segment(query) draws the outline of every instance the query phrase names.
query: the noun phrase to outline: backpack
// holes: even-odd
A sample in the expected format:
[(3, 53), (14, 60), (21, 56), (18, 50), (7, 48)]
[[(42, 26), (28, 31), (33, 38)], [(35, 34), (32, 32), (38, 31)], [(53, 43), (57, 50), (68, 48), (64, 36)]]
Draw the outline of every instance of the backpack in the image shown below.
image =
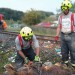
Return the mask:
[[(71, 16), (71, 32), (75, 31), (74, 30), (74, 13), (72, 13)], [(62, 15), (60, 15), (60, 30), (62, 27)]]
[(5, 29), (3, 27), (3, 23), (0, 19), (0, 29)]
[[(23, 47), (23, 44), (22, 37), (19, 33), (18, 37), (21, 47)], [(29, 40), (30, 44), (32, 44), (32, 40), (33, 39)]]
[(0, 26), (4, 24), (3, 23), (0, 19)]
[(3, 30), (7, 28), (7, 25), (5, 21), (4, 20), (0, 20), (0, 29), (4, 29)]

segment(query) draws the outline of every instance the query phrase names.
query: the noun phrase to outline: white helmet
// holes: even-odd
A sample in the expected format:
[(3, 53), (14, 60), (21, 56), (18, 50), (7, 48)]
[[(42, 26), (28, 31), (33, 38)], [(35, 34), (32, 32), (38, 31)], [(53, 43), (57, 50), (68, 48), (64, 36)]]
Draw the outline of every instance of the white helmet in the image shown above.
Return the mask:
[(30, 40), (33, 35), (32, 29), (29, 27), (23, 27), (20, 32), (20, 34), (23, 38), (24, 37), (25, 40)]

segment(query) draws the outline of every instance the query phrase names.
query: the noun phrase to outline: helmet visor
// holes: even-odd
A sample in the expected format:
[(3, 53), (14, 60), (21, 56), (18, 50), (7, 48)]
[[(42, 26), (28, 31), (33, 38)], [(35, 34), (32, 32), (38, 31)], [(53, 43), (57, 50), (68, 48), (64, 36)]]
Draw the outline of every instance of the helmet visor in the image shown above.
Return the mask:
[(64, 11), (68, 9), (70, 9), (66, 6), (61, 6), (61, 10)]
[(29, 40), (33, 37), (31, 36), (24, 36), (23, 39), (28, 41)]

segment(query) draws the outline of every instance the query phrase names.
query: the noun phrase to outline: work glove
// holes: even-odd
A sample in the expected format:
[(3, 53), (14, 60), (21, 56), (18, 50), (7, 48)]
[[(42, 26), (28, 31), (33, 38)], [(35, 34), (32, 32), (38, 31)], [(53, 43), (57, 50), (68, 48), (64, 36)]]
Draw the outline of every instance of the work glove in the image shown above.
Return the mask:
[(26, 64), (30, 61), (29, 60), (26, 56), (24, 60)]
[(58, 41), (59, 37), (57, 36), (56, 35), (54, 40), (57, 41)]
[(35, 61), (37, 62), (40, 61), (40, 57), (39, 56), (35, 56), (34, 62)]

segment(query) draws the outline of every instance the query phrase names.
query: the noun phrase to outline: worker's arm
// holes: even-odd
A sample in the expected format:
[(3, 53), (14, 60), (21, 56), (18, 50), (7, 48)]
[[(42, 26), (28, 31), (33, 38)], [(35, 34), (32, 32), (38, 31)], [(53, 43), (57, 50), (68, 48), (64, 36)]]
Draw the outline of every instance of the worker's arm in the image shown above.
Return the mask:
[(22, 53), (22, 49), (18, 38), (17, 36), (15, 40), (17, 52), (19, 53), (19, 55), (25, 59), (25, 56), (23, 52)]
[(60, 24), (57, 28), (56, 32), (56, 36), (59, 36), (61, 28), (60, 29)]
[(36, 50), (36, 55), (39, 56), (40, 52), (39, 42), (38, 41), (35, 35), (33, 35), (33, 43)]
[(20, 50), (18, 52), (21, 57), (25, 59), (25, 57), (24, 53)]
[(6, 31), (7, 27), (7, 24), (3, 19), (3, 27)]

